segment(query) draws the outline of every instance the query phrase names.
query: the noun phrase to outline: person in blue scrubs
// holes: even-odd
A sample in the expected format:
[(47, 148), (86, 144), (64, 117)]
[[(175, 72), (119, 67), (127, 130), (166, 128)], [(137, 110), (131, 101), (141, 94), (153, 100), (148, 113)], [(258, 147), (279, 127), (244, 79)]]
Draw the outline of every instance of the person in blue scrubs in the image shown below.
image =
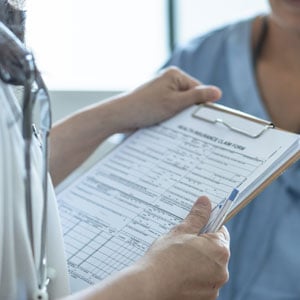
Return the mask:
[[(271, 121), (277, 126), (300, 134), (300, 0), (269, 0), (271, 10), (268, 15), (254, 17), (231, 24), (199, 37), (176, 49), (166, 65), (175, 65), (207, 84), (214, 84), (222, 89), (223, 95), (219, 103)], [(219, 300), (293, 300), (300, 299), (300, 236), (300, 162), (298, 161), (266, 189), (252, 202), (227, 224), (231, 237), (231, 260), (229, 266), (230, 280), (221, 290)]]

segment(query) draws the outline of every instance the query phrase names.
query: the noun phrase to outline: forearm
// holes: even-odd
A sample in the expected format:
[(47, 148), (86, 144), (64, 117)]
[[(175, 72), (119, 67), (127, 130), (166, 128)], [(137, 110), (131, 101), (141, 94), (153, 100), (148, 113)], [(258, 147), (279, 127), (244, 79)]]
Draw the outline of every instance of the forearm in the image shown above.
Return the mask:
[(158, 289), (153, 286), (153, 281), (148, 268), (143, 268), (145, 267), (139, 265), (135, 265), (100, 283), (88, 289), (68, 297), (66, 300), (125, 300), (123, 299), (138, 300), (142, 299), (145, 300), (152, 300), (156, 299), (163, 300), (158, 293)]
[(77, 112), (65, 119), (54, 125), (50, 134), (50, 171), (55, 186), (60, 182), (76, 168), (89, 157), (89, 156), (98, 146), (102, 142), (108, 137), (114, 133), (123, 131), (121, 117), (118, 111), (118, 104), (114, 100), (87, 107), (86, 109)]
[(201, 103), (207, 101), (214, 101), (220, 98), (221, 92), (215, 87), (211, 87), (201, 86), (200, 83), (175, 68), (171, 68), (166, 71), (146, 84), (128, 94), (124, 94), (110, 101), (90, 107), (75, 114), (56, 125), (53, 129), (50, 135), (50, 171), (55, 185), (61, 181), (90, 155), (102, 141), (112, 134), (119, 132), (124, 132), (135, 129), (156, 124), (171, 117), (187, 107), (196, 103)]

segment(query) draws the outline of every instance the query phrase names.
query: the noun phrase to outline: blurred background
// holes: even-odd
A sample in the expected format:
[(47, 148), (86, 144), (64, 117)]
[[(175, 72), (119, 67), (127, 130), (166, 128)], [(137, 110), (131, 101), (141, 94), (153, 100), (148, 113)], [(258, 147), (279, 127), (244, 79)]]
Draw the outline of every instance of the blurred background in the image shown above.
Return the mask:
[(26, 43), (35, 55), (38, 65), (51, 92), (55, 120), (76, 109), (125, 90), (132, 89), (152, 77), (168, 57), (175, 46), (209, 30), (240, 19), (268, 11), (267, 1), (260, 0), (136, 0), (27, 0), (27, 32)]

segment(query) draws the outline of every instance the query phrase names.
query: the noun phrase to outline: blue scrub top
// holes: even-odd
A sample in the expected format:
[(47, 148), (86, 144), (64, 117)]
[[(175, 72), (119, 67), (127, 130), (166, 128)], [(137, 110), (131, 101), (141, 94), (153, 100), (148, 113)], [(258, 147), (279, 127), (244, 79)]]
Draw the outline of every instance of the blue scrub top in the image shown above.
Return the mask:
[[(300, 180), (300, 160), (269, 186), (253, 201), (229, 222), (227, 226), (231, 235), (231, 257), (229, 266), (230, 280), (221, 290), (219, 300), (285, 300), (300, 299)], [(264, 119), (270, 119), (262, 100), (258, 88), (253, 67), (251, 44), (251, 28), (253, 19), (249, 19), (221, 28), (196, 39), (176, 50), (166, 65), (176, 65), (185, 71), (206, 84), (213, 84), (218, 86), (223, 90), (223, 95), (219, 103), (237, 109)]]

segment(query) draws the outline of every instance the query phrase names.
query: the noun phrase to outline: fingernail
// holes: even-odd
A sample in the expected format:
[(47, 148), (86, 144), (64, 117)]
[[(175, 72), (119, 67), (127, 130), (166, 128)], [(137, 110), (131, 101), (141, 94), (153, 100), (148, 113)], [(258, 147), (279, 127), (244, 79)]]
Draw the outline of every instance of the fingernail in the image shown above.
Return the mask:
[(199, 206), (206, 207), (210, 206), (210, 202), (208, 198), (206, 197), (201, 197), (196, 201), (196, 205)]

